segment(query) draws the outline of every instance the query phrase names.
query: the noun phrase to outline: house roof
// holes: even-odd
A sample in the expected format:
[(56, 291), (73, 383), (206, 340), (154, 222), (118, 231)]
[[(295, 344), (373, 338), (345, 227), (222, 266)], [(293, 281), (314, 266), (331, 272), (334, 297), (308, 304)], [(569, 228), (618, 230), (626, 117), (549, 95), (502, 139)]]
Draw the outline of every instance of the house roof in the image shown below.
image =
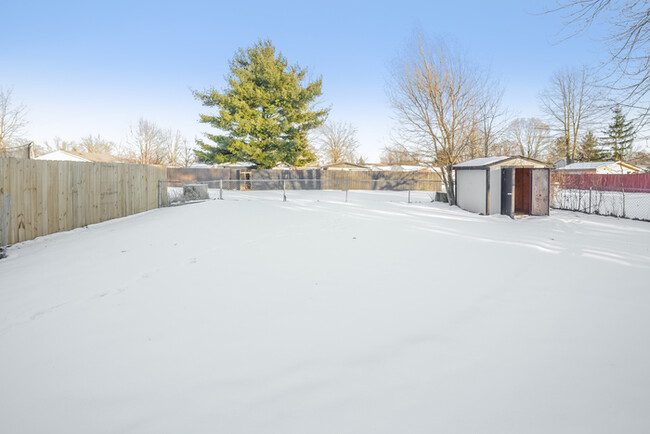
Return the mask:
[(220, 167), (224, 167), (237, 168), (241, 167), (242, 168), (254, 168), (256, 165), (256, 163), (245, 161), (237, 161), (239, 162), (231, 163), (223, 163), (217, 164), (214, 166)]
[(599, 162), (583, 162), (573, 163), (560, 168), (557, 170), (597, 170), (597, 169), (612, 165), (619, 165), (627, 167), (633, 170), (641, 170), (634, 166), (624, 162), (620, 161), (601, 161)]
[(120, 162), (119, 158), (109, 154), (92, 153), (58, 150), (38, 157), (35, 159), (44, 160), (66, 161), (87, 162), (98, 162), (109, 163)]
[(355, 163), (343, 162), (337, 162), (339, 163), (334, 163), (326, 165), (321, 166), (321, 168), (326, 170), (329, 168), (334, 168), (338, 167), (355, 169), (364, 170), (370, 170), (368, 166), (356, 164)]
[(70, 152), (62, 150), (57, 150), (46, 154), (42, 155), (36, 158), (38, 160), (43, 160), (66, 161), (87, 162), (91, 162), (91, 160), (85, 158), (75, 153)]
[(546, 166), (546, 164), (540, 161), (534, 159), (521, 156), (495, 156), (491, 157), (485, 157), (473, 159), (462, 163), (457, 164), (452, 167), (455, 169), (475, 169), (484, 168), (500, 163), (510, 160), (516, 159), (525, 160)]
[(559, 170), (595, 170), (601, 167), (607, 166), (611, 164), (615, 163), (615, 161), (601, 161), (599, 162), (582, 162), (572, 163), (558, 169)]
[(92, 162), (101, 162), (108, 163), (121, 162), (120, 158), (113, 155), (107, 154), (95, 153), (79, 152), (78, 155)]
[(293, 170), (296, 168), (286, 163), (279, 162), (270, 170)]

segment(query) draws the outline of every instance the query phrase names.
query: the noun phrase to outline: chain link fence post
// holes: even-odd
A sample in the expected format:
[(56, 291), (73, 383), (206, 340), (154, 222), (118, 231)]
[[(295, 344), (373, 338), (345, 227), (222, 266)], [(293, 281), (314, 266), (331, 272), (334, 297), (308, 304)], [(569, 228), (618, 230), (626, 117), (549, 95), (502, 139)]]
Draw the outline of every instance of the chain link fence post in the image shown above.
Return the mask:
[(284, 180), (282, 181), (283, 197), (283, 201), (286, 202), (286, 181)]
[(345, 199), (346, 204), (348, 201), (348, 197), (349, 183), (349, 179), (346, 179), (346, 184)]
[(408, 199), (407, 201), (410, 205), (411, 201), (411, 197), (412, 181), (409, 181), (408, 184)]
[(623, 218), (626, 218), (626, 209), (625, 194), (625, 190), (623, 186), (622, 188), (622, 192), (623, 210)]
[(219, 195), (219, 200), (223, 200), (223, 179), (220, 180)]

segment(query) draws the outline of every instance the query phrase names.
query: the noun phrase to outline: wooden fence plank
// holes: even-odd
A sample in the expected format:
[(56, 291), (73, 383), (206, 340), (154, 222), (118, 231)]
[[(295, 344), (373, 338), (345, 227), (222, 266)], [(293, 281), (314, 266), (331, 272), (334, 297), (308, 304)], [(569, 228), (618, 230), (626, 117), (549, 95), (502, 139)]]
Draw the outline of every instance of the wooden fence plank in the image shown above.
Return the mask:
[(13, 244), (55, 232), (62, 231), (132, 214), (158, 207), (158, 180), (167, 180), (165, 168), (132, 164), (106, 163), (91, 163), (0, 158), (0, 200), (11, 196), (11, 209), (4, 210), (1, 203), (0, 208), (7, 216), (5, 222), (6, 230), (0, 231), (8, 244)]

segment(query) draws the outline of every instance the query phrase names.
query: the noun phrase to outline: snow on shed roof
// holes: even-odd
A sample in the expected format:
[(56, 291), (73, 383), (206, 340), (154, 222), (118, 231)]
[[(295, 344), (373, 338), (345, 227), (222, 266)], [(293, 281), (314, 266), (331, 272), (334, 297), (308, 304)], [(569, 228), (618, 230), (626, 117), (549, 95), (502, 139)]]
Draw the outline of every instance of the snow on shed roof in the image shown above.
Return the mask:
[(499, 164), (507, 162), (510, 165), (514, 167), (533, 167), (548, 168), (549, 165), (541, 161), (527, 157), (519, 156), (496, 156), (492, 157), (488, 157), (478, 158), (454, 165), (452, 169), (484, 169)]
[(473, 159), (462, 163), (457, 164), (453, 166), (454, 168), (465, 167), (483, 167), (491, 165), (496, 163), (514, 157), (504, 156), (495, 156), (493, 157), (485, 157)]

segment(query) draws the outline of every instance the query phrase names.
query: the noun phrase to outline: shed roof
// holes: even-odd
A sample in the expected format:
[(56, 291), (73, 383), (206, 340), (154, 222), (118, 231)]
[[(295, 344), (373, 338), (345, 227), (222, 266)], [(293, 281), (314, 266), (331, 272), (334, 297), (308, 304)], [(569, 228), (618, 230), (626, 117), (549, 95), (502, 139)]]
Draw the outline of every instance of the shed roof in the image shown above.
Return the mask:
[(452, 167), (456, 168), (461, 167), (463, 168), (478, 167), (484, 167), (489, 166), (493, 164), (507, 159), (512, 157), (504, 156), (496, 156), (492, 157), (485, 157), (473, 159), (462, 163), (457, 164)]
[(452, 167), (455, 169), (483, 169), (490, 166), (501, 163), (511, 160), (516, 160), (516, 159), (529, 161), (530, 162), (540, 164), (544, 166), (548, 166), (546, 164), (540, 161), (531, 158), (520, 156), (495, 156), (491, 157), (485, 157), (473, 159), (462, 163), (457, 164)]

